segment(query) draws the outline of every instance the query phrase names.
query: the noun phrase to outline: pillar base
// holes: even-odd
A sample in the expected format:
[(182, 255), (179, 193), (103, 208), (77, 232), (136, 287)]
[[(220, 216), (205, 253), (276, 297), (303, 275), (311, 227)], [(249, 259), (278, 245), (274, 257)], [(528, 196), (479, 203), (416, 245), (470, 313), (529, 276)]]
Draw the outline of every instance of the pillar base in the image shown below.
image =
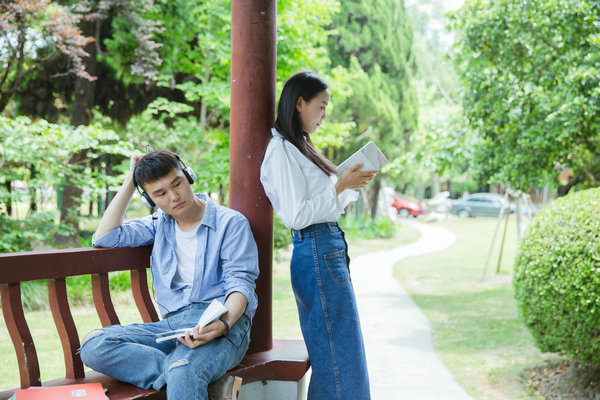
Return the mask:
[(253, 400), (257, 399), (268, 400), (307, 400), (307, 394), (308, 384), (310, 373), (309, 371), (300, 381), (277, 381), (273, 380), (259, 381), (243, 385), (238, 397), (238, 400)]

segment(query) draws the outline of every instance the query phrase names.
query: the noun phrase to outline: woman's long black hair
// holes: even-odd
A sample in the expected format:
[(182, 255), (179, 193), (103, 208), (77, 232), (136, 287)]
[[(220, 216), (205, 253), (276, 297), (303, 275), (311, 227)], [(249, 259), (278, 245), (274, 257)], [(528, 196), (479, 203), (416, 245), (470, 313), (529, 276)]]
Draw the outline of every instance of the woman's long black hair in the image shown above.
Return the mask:
[(314, 73), (304, 71), (295, 74), (286, 82), (282, 90), (278, 106), (277, 117), (274, 127), (282, 136), (300, 150), (299, 151), (328, 175), (332, 175), (336, 174), (336, 169), (335, 165), (319, 152), (315, 147), (310, 139), (309, 134), (303, 131), (301, 121), (296, 106), (299, 98), (302, 97), (304, 101), (308, 102), (321, 92), (328, 89), (328, 85), (326, 81)]

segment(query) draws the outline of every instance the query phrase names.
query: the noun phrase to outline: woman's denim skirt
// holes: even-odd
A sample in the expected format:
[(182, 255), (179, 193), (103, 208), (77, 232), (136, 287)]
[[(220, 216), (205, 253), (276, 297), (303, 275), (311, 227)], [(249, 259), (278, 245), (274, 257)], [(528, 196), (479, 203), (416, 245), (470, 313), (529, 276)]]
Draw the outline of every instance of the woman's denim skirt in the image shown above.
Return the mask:
[(301, 328), (308, 351), (312, 369), (312, 374), (308, 394), (308, 400), (366, 400), (370, 399), (369, 382), (363, 341), (354, 292), (349, 273), (349, 260), (344, 233), (336, 222), (314, 224), (301, 230), (292, 230), (292, 236), (294, 249), (291, 261), (291, 281), (298, 308)]

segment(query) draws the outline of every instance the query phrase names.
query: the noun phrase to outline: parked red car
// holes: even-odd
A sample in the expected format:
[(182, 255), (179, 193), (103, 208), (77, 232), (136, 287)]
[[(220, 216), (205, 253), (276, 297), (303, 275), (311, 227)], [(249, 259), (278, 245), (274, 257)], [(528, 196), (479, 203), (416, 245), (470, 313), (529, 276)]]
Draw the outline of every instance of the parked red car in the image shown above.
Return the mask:
[(424, 213), (424, 208), (420, 202), (406, 199), (400, 197), (395, 194), (392, 205), (397, 211), (398, 215), (404, 218), (411, 216), (416, 217)]

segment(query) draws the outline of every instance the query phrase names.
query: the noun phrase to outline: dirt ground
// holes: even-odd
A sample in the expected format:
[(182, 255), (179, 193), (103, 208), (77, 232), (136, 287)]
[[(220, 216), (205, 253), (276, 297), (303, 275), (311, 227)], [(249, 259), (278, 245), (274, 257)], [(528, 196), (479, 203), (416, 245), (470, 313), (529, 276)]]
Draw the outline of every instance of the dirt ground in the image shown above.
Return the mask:
[(547, 400), (600, 400), (600, 366), (596, 365), (588, 365), (572, 361), (566, 361), (557, 364), (553, 364), (535, 369), (529, 379), (529, 385)]

